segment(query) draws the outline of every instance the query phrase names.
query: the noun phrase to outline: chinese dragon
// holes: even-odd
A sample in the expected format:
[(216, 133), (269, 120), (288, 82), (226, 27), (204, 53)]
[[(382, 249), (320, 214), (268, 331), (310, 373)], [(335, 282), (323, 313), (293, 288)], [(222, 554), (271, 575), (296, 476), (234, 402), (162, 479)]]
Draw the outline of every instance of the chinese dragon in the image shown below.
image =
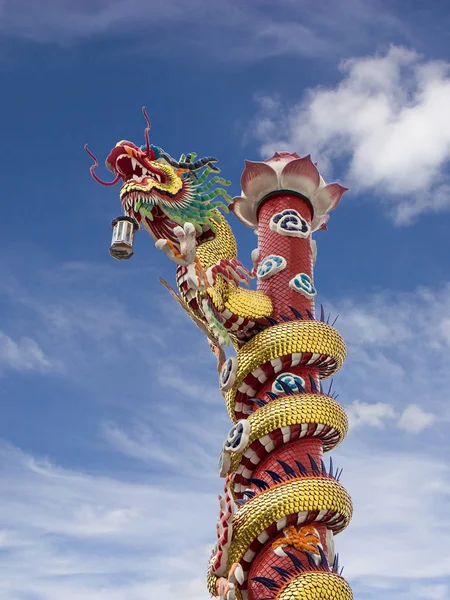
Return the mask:
[[(351, 497), (339, 482), (340, 472), (334, 469), (332, 458), (326, 467), (323, 456), (343, 440), (348, 430), (347, 416), (330, 388), (325, 392), (321, 381), (333, 376), (344, 363), (346, 352), (344, 341), (321, 309), (317, 318), (314, 307), (315, 290), (313, 274), (317, 248), (311, 234), (326, 227), (330, 211), (338, 205), (345, 188), (336, 183), (327, 185), (310, 157), (282, 152), (260, 162), (247, 161), (241, 179), (242, 195), (232, 199), (224, 189), (230, 183), (221, 177), (215, 159), (183, 154), (178, 161), (149, 141), (150, 123), (144, 108), (146, 122), (144, 147), (125, 141), (118, 142), (105, 161), (114, 178), (109, 184), (100, 180), (94, 170), (99, 165), (93, 154), (92, 176), (100, 183), (111, 186), (121, 181), (120, 198), (125, 216), (132, 219), (154, 239), (156, 247), (176, 263), (177, 293), (163, 281), (173, 296), (205, 334), (218, 360), (219, 384), (233, 425), (223, 445), (219, 467), (225, 483), (217, 526), (217, 541), (207, 571), (208, 592), (221, 600), (352, 600), (352, 590), (340, 573), (333, 537), (348, 525), (352, 515)], [(236, 241), (224, 214), (230, 211), (257, 234), (258, 246), (253, 252), (251, 271), (238, 261)], [(226, 358), (224, 346), (231, 346), (234, 355)], [(255, 277), (256, 289), (245, 287)]]

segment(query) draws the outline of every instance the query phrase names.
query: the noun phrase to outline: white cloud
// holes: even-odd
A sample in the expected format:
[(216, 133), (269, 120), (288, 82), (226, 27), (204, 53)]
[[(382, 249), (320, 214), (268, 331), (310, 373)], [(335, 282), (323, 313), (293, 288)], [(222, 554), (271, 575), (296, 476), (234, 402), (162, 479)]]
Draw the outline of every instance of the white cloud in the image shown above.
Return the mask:
[[(0, 517), (2, 560), (0, 567), (0, 600), (33, 596), (38, 600), (76, 599), (97, 600), (174, 600), (182, 594), (194, 600), (206, 600), (205, 569), (214, 539), (220, 481), (217, 474), (217, 455), (230, 424), (218, 388), (214, 359), (196, 327), (165, 319), (164, 344), (156, 345), (146, 326), (145, 307), (130, 297), (130, 310), (112, 294), (109, 306), (101, 289), (112, 287), (103, 281), (98, 289), (85, 273), (75, 286), (67, 282), (48, 295), (21, 290), (13, 299), (22, 323), (32, 323), (31, 335), (43, 344), (64, 332), (70, 343), (57, 351), (65, 364), (84, 351), (86, 363), (95, 363), (95, 375), (89, 378), (93, 430), (102, 423), (101, 436), (85, 439), (78, 468), (63, 468), (8, 447), (0, 447)], [(336, 465), (345, 469), (341, 480), (353, 497), (355, 515), (347, 531), (335, 540), (356, 598), (377, 599), (382, 588), (384, 600), (422, 600), (417, 592), (441, 594), (442, 578), (450, 578), (450, 545), (441, 517), (448, 512), (450, 489), (448, 467), (443, 457), (448, 452), (446, 391), (450, 382), (447, 366), (449, 339), (442, 325), (450, 312), (450, 286), (434, 290), (420, 289), (411, 294), (386, 293), (338, 303), (339, 325), (348, 345), (349, 357), (337, 380), (341, 401), (360, 422), (333, 455)], [(116, 318), (127, 325), (128, 338), (120, 337), (121, 352), (115, 362), (98, 355), (102, 347), (114, 344)], [(97, 398), (106, 385), (112, 388), (118, 405), (100, 407)], [(433, 424), (433, 431), (426, 435), (408, 435)], [(423, 540), (433, 540), (433, 552), (423, 552)], [(89, 332), (97, 314), (100, 320), (98, 332)], [(63, 443), (60, 456), (72, 456)], [(159, 312), (149, 320), (158, 328)], [(88, 300), (77, 288), (90, 289)], [(83, 317), (87, 305), (92, 308), (84, 324)], [(62, 306), (55, 320), (52, 308)]]
[(444, 325), (450, 312), (450, 286), (445, 285), (434, 290), (419, 288), (410, 293), (385, 292), (364, 297), (354, 301), (344, 299), (331, 309), (340, 313), (339, 328), (347, 344), (348, 355), (346, 363), (337, 378), (341, 401), (348, 410), (353, 435), (362, 438), (368, 430), (386, 429), (392, 442), (399, 436), (394, 433), (393, 427), (412, 435), (433, 427), (433, 438), (436, 433), (439, 440), (445, 439), (450, 413), (449, 407), (443, 399), (447, 396), (450, 383), (450, 374), (447, 364), (450, 345)]
[(398, 421), (398, 427), (412, 433), (417, 433), (422, 431), (431, 425), (436, 421), (436, 416), (430, 413), (425, 412), (420, 406), (414, 405), (409, 405), (401, 414)]
[[(89, 599), (142, 600), (152, 597), (164, 600), (175, 600), (183, 587), (187, 590), (187, 597), (205, 600), (209, 597), (204, 586), (200, 586), (214, 539), (214, 525), (218, 510), (217, 501), (213, 490), (206, 494), (189, 486), (187, 480), (179, 480), (163, 487), (158, 482), (132, 483), (117, 479), (71, 471), (34, 458), (9, 446), (0, 448), (2, 484), (0, 494), (3, 509), (0, 517), (2, 558), (0, 569), (0, 599), (6, 600), (31, 594), (40, 600), (55, 600), (59, 596), (70, 600), (82, 597)], [(22, 576), (26, 565), (27, 577)]]
[(386, 421), (394, 419), (396, 416), (395, 411), (392, 405), (379, 402), (373, 404), (355, 401), (350, 405), (346, 407), (346, 409), (349, 419), (349, 423), (351, 427), (363, 426), (366, 425), (380, 428), (386, 426)]
[[(379, 581), (396, 581), (404, 589), (420, 587), (420, 579), (450, 577), (450, 540), (441, 515), (446, 514), (450, 498), (450, 473), (446, 462), (435, 457), (427, 457), (416, 452), (384, 452), (379, 439), (377, 444), (370, 453), (362, 450), (359, 454), (343, 446), (341, 452), (345, 453), (340, 460), (345, 466), (344, 475), (341, 480), (351, 494), (355, 510), (353, 518), (348, 530), (336, 538), (336, 544), (348, 576), (359, 583), (378, 577)], [(427, 538), (432, 530), (433, 544), (432, 557), (423, 551), (423, 540)], [(420, 553), (424, 558), (419, 560)]]
[[(323, 0), (320, 11), (312, 10), (308, 3), (289, 0), (278, 0), (276, 10), (266, 1), (241, 3), (236, 0), (212, 3), (207, 0), (167, 0), (162, 4), (153, 0), (99, 0), (93, 3), (88, 0), (44, 0), (44, 10), (39, 10), (34, 0), (3, 0), (0, 4), (0, 34), (17, 37), (41, 43), (67, 43), (82, 42), (93, 37), (128, 36), (128, 52), (132, 44), (141, 52), (148, 52), (148, 44), (141, 42), (140, 31), (151, 32), (153, 42), (151, 52), (177, 56), (181, 48), (176, 44), (159, 43), (173, 32), (173, 27), (182, 24), (182, 48), (189, 46), (190, 52), (201, 52), (202, 62), (211, 58), (236, 62), (261, 60), (270, 57), (289, 55), (313, 57), (334, 56), (337, 48), (341, 51), (362, 47), (366, 48), (390, 38), (390, 34), (402, 35), (403, 23), (391, 13), (381, 0), (347, 0), (336, 5), (332, 0)], [(374, 25), (378, 28), (374, 36)], [(341, 25), (336, 28), (337, 19)], [(209, 52), (202, 51), (206, 46)], [(216, 25), (211, 29), (212, 21)]]
[(450, 596), (450, 587), (445, 584), (438, 584), (424, 587), (420, 587), (417, 591), (418, 597), (425, 600), (447, 600)]
[[(213, 488), (205, 494), (182, 477), (162, 483), (160, 477), (155, 475), (146, 483), (133, 483), (115, 478), (72, 471), (35, 458), (7, 445), (0, 449), (1, 505), (0, 525), (4, 532), (0, 540), (3, 555), (0, 567), (0, 600), (7, 600), (33, 593), (38, 600), (55, 600), (62, 595), (69, 600), (82, 596), (88, 599), (139, 600), (156, 597), (162, 600), (175, 600), (182, 592), (188, 599), (207, 600), (204, 573), (214, 536), (214, 525), (217, 514), (217, 500)], [(448, 467), (442, 461), (415, 453), (407, 455), (399, 452), (354, 452), (348, 443), (336, 459), (345, 467), (343, 482), (353, 497), (355, 514), (348, 531), (335, 540), (348, 577), (354, 589), (371, 590), (367, 582), (377, 577), (376, 590), (383, 583), (388, 592), (393, 579), (404, 589), (408, 589), (416, 578), (450, 577), (450, 543), (440, 517), (449, 499), (450, 487)], [(432, 538), (434, 553), (424, 553), (421, 540)], [(433, 584), (420, 588), (440, 590), (439, 585)], [(418, 486), (418, 474), (427, 474)], [(385, 600), (395, 599), (386, 592)], [(28, 576), (23, 578), (24, 565)]]
[(408, 405), (399, 415), (392, 404), (379, 402), (375, 403), (369, 403), (356, 401), (345, 407), (349, 418), (349, 424), (351, 428), (366, 426), (378, 428), (383, 428), (390, 424), (394, 424), (399, 428), (411, 433), (418, 433), (435, 423), (436, 419), (435, 415), (424, 411), (420, 406), (412, 404)]
[(450, 103), (450, 85), (449, 64), (442, 61), (426, 60), (414, 51), (393, 45), (385, 54), (352, 59), (341, 62), (342, 80), (335, 86), (310, 89), (298, 105), (288, 108), (282, 106), (280, 101), (264, 102), (255, 126), (256, 135), (262, 142), (262, 155), (283, 149), (312, 154), (327, 175), (331, 175), (333, 160), (347, 159), (347, 172), (341, 175), (356, 193), (368, 191), (390, 203), (392, 213), (397, 223), (406, 223), (422, 212), (447, 210), (450, 206), (450, 187), (446, 171), (450, 157), (450, 117), (447, 108)]
[(23, 372), (30, 371), (49, 371), (57, 367), (46, 355), (35, 340), (27, 337), (23, 337), (16, 341), (0, 330), (0, 369), (10, 369)]

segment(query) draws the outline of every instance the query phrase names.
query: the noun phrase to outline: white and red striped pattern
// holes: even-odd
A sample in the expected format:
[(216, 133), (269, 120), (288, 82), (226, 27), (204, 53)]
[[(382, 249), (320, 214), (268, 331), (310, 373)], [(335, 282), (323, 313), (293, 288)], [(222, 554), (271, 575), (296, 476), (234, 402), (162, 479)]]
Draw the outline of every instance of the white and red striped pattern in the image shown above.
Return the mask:
[(217, 576), (226, 576), (228, 557), (228, 550), (232, 540), (232, 535), (233, 501), (230, 487), (232, 480), (232, 476), (228, 476), (225, 481), (224, 490), (224, 495), (219, 497), (220, 512), (217, 524), (217, 549), (211, 561), (210, 571)]
[(304, 353), (294, 353), (276, 358), (261, 365), (245, 377), (237, 390), (235, 398), (235, 419), (239, 420), (246, 417), (253, 412), (253, 407), (252, 398), (256, 396), (257, 392), (265, 382), (272, 378), (279, 373), (293, 367), (300, 366), (304, 366), (319, 367), (320, 378), (325, 378), (333, 374), (336, 366), (336, 361), (333, 357), (306, 352)]
[(199, 305), (197, 299), (197, 291), (192, 288), (188, 282), (188, 270), (186, 266), (178, 266), (176, 273), (176, 279), (177, 285), (184, 299), (193, 311), (198, 312), (199, 310)]
[(244, 333), (255, 326), (255, 323), (248, 318), (237, 315), (233, 313), (228, 309), (226, 309), (219, 313), (224, 326), (227, 330), (233, 333), (240, 333), (240, 335), (244, 335)]
[(302, 438), (311, 437), (317, 437), (322, 439), (324, 452), (328, 451), (336, 446), (340, 439), (340, 433), (333, 428), (329, 426), (313, 423), (308, 424), (295, 424), (275, 429), (270, 433), (255, 441), (249, 446), (243, 455), (234, 477), (234, 492), (237, 499), (242, 499), (244, 490), (248, 488), (249, 484), (247, 480), (252, 477), (257, 465), (270, 454), (273, 450), (282, 446), (289, 442)]

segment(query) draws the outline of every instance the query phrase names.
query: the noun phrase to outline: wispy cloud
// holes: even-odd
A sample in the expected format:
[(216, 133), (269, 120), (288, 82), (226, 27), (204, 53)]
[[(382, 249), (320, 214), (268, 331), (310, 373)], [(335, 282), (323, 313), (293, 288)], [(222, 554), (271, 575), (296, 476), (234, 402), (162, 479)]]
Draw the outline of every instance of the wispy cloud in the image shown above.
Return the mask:
[[(181, 594), (195, 600), (207, 600), (203, 577), (214, 538), (218, 507), (216, 495), (222, 485), (217, 474), (217, 455), (230, 424), (218, 388), (214, 359), (200, 333), (154, 293), (154, 313), (149, 320), (140, 300), (145, 289), (127, 290), (128, 303), (121, 300), (121, 288), (110, 285), (115, 276), (106, 273), (100, 283), (94, 265), (79, 265), (75, 268), (52, 269), (51, 279), (37, 272), (38, 289), (30, 276), (22, 286), (7, 277), (1, 279), (5, 298), (13, 300), (7, 314), (20, 314), (20, 326), (12, 339), (20, 339), (26, 329), (46, 352), (61, 337), (68, 337), (68, 344), (58, 344), (56, 355), (64, 365), (74, 364), (72, 385), (84, 381), (94, 410), (92, 438), (86, 438), (90, 453), (82, 468), (65, 467), (6, 445), (0, 446), (0, 492), (3, 560), (0, 566), (0, 599), (26, 598), (33, 594), (38, 600), (75, 599), (142, 600), (149, 597), (173, 600)], [(448, 450), (446, 432), (450, 416), (445, 400), (450, 378), (446, 363), (449, 347), (448, 331), (443, 327), (450, 312), (450, 286), (437, 289), (419, 289), (409, 295), (387, 291), (364, 298), (338, 300), (333, 308), (341, 314), (339, 325), (349, 349), (349, 359), (337, 379), (340, 399), (356, 422), (344, 443), (333, 453), (336, 463), (345, 468), (342, 481), (352, 495), (356, 512), (349, 529), (335, 540), (357, 598), (376, 600), (382, 588), (384, 600), (427, 600), (426, 594), (442, 594), (450, 576), (450, 545), (441, 517), (448, 511), (450, 488), (448, 467), (443, 457)], [(97, 398), (105, 387), (114, 392), (119, 409), (99, 411)], [(433, 552), (423, 553), (423, 539), (433, 539)], [(157, 320), (164, 321), (165, 329), (159, 333)], [(111, 343), (112, 352), (98, 352)], [(115, 290), (106, 298), (104, 288)]]
[(347, 60), (341, 63), (342, 80), (334, 86), (310, 89), (296, 106), (283, 106), (278, 98), (262, 98), (261, 112), (255, 123), (255, 135), (262, 141), (261, 152), (265, 155), (276, 149), (287, 149), (313, 153), (315, 160), (319, 160), (325, 173), (331, 175), (334, 160), (347, 160), (348, 169), (344, 177), (354, 191), (367, 191), (375, 193), (377, 198), (384, 197), (389, 210), (398, 224), (405, 224), (421, 213), (447, 210), (450, 206), (450, 184), (445, 170), (450, 160), (450, 131), (446, 109), (450, 99), (450, 87), (449, 64), (442, 61), (426, 60), (413, 50), (394, 46), (386, 53)]
[(13, 333), (25, 330), (33, 340), (24, 339), (20, 343), (0, 337), (0, 346), (11, 362), (18, 351), (27, 352), (24, 362), (33, 355), (35, 366), (37, 361), (60, 365), (66, 376), (76, 376), (92, 367), (92, 358), (95, 354), (96, 368), (116, 363), (128, 356), (132, 350), (140, 361), (146, 362), (149, 348), (162, 348), (167, 342), (167, 328), (172, 313), (163, 301), (163, 289), (158, 297), (159, 289), (153, 296), (153, 314), (165, 315), (166, 319), (155, 319), (154, 323), (144, 318), (146, 308), (133, 290), (127, 291), (125, 282), (137, 276), (132, 271), (122, 276), (124, 286), (123, 297), (114, 289), (116, 278), (114, 273), (105, 268), (100, 278), (95, 264), (82, 264), (78, 263), (43, 269), (36, 269), (31, 272), (23, 271), (25, 284), (6, 272), (0, 283), (5, 318), (9, 314)]
[(57, 369), (57, 363), (49, 359), (36, 341), (27, 337), (23, 337), (16, 341), (0, 330), (0, 372), (5, 369), (10, 369), (23, 372), (30, 371), (35, 371), (48, 372)]
[[(30, 593), (43, 600), (56, 600), (58, 594), (71, 599), (82, 593), (89, 599), (104, 598), (142, 600), (149, 597), (175, 600), (182, 589), (185, 597), (206, 600), (207, 594), (204, 588), (204, 570), (213, 541), (216, 500), (212, 491), (206, 494), (183, 483), (179, 490), (158, 484), (158, 480), (148, 483), (132, 483), (117, 479), (74, 472), (31, 457), (11, 447), (1, 448), (1, 474), (3, 483), (0, 493), (4, 534), (1, 539), (3, 558), (0, 570), (0, 598), (23, 597)], [(396, 598), (388, 592), (400, 587), (411, 591), (411, 598), (421, 598), (415, 579), (450, 576), (449, 541), (439, 516), (448, 502), (450, 487), (448, 468), (438, 460), (426, 458), (416, 453), (412, 456), (399, 453), (352, 453), (348, 445), (345, 454), (340, 456), (345, 465), (344, 483), (352, 494), (356, 510), (351, 529), (336, 540), (354, 591), (371, 589), (370, 581), (376, 577), (383, 580), (388, 600)], [(425, 554), (419, 540), (433, 538), (435, 553)], [(439, 593), (440, 585), (432, 584), (429, 588), (421, 584), (422, 593)], [(417, 473), (426, 473), (427, 477), (417, 486)], [(27, 564), (27, 578), (23, 577), (23, 566)], [(416, 567), (420, 559), (420, 574)]]
[[(163, 489), (156, 484), (136, 484), (109, 478), (74, 472), (31, 457), (10, 446), (0, 448), (3, 486), (0, 493), (4, 509), (0, 518), (4, 533), (0, 541), (4, 559), (0, 567), (0, 598), (25, 597), (32, 594), (35, 598), (53, 600), (62, 595), (70, 600), (83, 596), (91, 600), (102, 598), (142, 600), (149, 597), (157, 597), (165, 600), (174, 599), (181, 588), (186, 587), (192, 597), (206, 600), (207, 594), (199, 585), (202, 573), (202, 561), (206, 566), (210, 549), (208, 535), (213, 533), (216, 508), (213, 494), (206, 495), (185, 487), (179, 491)], [(27, 578), (23, 577), (23, 566), (27, 564)]]
[[(225, 3), (202, 0), (168, 0), (163, 4), (150, 0), (131, 0), (127, 2), (103, 0), (93, 3), (85, 0), (74, 3), (67, 0), (46, 0), (40, 11), (32, 0), (4, 0), (0, 7), (0, 29), (4, 36), (13, 36), (43, 43), (50, 42), (64, 43), (82, 42), (96, 37), (111, 38), (129, 37), (137, 33), (136, 42), (142, 33), (153, 36), (152, 53), (162, 52), (166, 54), (172, 50), (162, 41), (166, 28), (182, 27), (181, 34), (184, 45), (188, 44), (193, 51), (203, 49), (207, 43), (209, 53), (214, 59), (239, 61), (257, 60), (270, 56), (288, 55), (313, 56), (334, 56), (336, 48), (344, 51), (361, 46), (365, 47), (373, 39), (373, 25), (378, 23), (377, 38), (379, 42), (392, 31), (399, 35), (403, 28), (402, 22), (389, 13), (385, 5), (377, 0), (366, 2), (347, 0), (339, 4), (326, 0), (319, 9), (312, 10), (310, 4), (304, 1), (280, 0), (276, 6), (266, 0), (255, 0), (243, 4), (234, 0)], [(340, 24), (336, 27), (337, 18)]]
[[(345, 563), (347, 574), (360, 584), (376, 577), (389, 588), (402, 587), (406, 590), (417, 590), (421, 578), (450, 578), (450, 543), (445, 526), (440, 516), (438, 507), (445, 510), (450, 500), (450, 474), (447, 464), (435, 457), (428, 458), (416, 452), (412, 454), (399, 452), (387, 453), (378, 446), (376, 452), (363, 452), (360, 456), (344, 450), (346, 467), (344, 484), (351, 493), (355, 508), (355, 513), (348, 531), (337, 538), (336, 542)], [(425, 538), (432, 529), (435, 556), (420, 563), (421, 569), (417, 569), (417, 554), (420, 550), (420, 540)]]
[(417, 592), (419, 598), (423, 598), (423, 600), (446, 600), (450, 595), (450, 589), (449, 585), (445, 584), (436, 584), (438, 585), (420, 586)]
[(412, 433), (419, 433), (433, 424), (436, 420), (436, 416), (423, 410), (420, 406), (411, 404), (404, 409), (398, 420), (398, 427)]
[(394, 405), (380, 402), (374, 403), (367, 403), (358, 401), (354, 401), (352, 404), (345, 406), (349, 419), (349, 423), (351, 428), (366, 426), (378, 428), (383, 428), (392, 422), (399, 428), (412, 433), (418, 433), (430, 426), (436, 421), (436, 416), (430, 413), (426, 412), (419, 406), (413, 404), (409, 405), (399, 414), (395, 411)]
[[(437, 390), (444, 394), (450, 381), (446, 361), (449, 349), (449, 342), (445, 327), (450, 309), (450, 285), (445, 285), (439, 288), (431, 289), (420, 287), (409, 293), (388, 291), (361, 298), (357, 302), (343, 298), (339, 303), (340, 320), (339, 325), (349, 348), (348, 368), (343, 370), (343, 377), (347, 371), (358, 378), (365, 373), (373, 372), (372, 387), (374, 398), (379, 401), (380, 390), (388, 390), (390, 385), (393, 394), (402, 399), (408, 399), (409, 390), (413, 390), (413, 400), (421, 398), (431, 406), (438, 402), (442, 408)], [(433, 377), (430, 378), (430, 364), (433, 365)]]

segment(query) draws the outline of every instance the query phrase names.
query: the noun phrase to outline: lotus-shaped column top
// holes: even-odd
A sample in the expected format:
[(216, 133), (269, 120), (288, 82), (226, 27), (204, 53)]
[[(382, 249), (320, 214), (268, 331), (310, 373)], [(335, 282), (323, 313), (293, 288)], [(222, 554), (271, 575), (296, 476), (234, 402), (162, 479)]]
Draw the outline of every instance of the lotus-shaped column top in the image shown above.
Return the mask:
[(259, 162), (245, 161), (245, 168), (241, 177), (242, 194), (234, 199), (231, 209), (239, 220), (245, 225), (257, 229), (258, 225), (258, 209), (260, 204), (271, 194), (281, 191), (287, 191), (297, 193), (306, 198), (311, 205), (313, 211), (312, 230), (326, 229), (326, 224), (329, 219), (329, 212), (337, 206), (343, 193), (348, 189), (337, 183), (326, 184), (309, 154), (302, 158), (297, 153), (277, 152), (269, 159)]

